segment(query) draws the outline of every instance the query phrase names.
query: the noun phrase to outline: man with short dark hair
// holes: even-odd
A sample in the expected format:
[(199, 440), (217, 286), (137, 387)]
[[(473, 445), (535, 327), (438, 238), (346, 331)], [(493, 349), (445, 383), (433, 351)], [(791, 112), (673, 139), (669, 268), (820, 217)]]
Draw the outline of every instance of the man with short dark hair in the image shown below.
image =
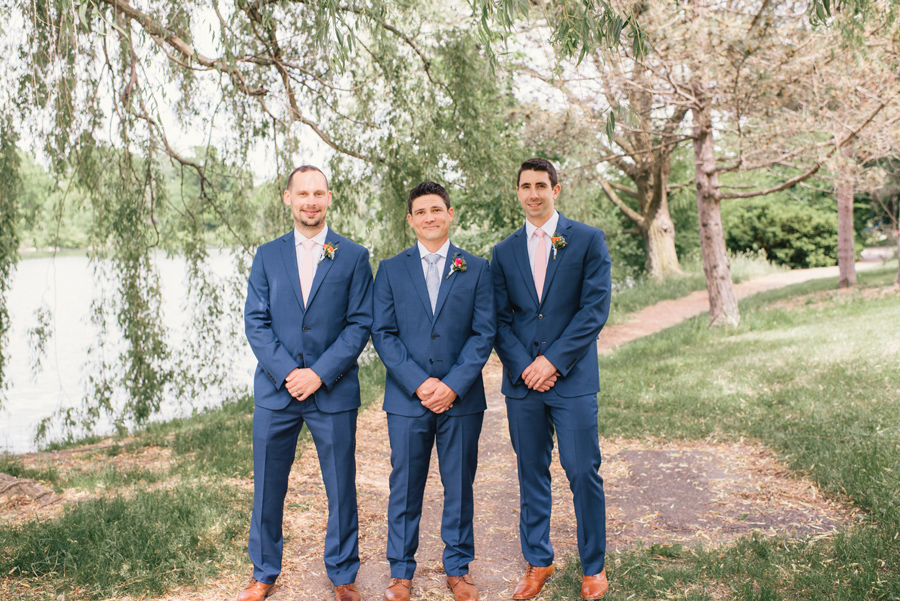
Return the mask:
[(531, 599), (539, 594), (545, 581), (552, 575), (554, 554), (549, 538), (551, 509), (550, 464), (555, 430), (560, 458), (574, 496), (578, 546), (584, 573), (581, 592), (583, 599), (598, 599), (609, 589), (604, 567), (606, 542), (604, 491), (598, 471), (601, 461), (598, 434), (598, 410), (599, 372), (596, 339), (608, 317), (610, 302), (610, 259), (602, 230), (565, 218), (554, 209), (560, 188), (555, 167), (545, 159), (535, 158), (524, 161), (517, 175), (516, 194), (526, 216), (525, 225), (494, 247), (491, 264), (498, 324), (495, 346), (505, 370), (501, 389), (506, 398), (511, 440), (516, 453), (520, 490), (520, 537), (523, 554), (529, 566), (515, 589), (513, 599)]
[(417, 236), (417, 245), (381, 262), (375, 280), (373, 343), (387, 369), (384, 400), (391, 448), (391, 465), (387, 555), (391, 568), (391, 580), (385, 592), (385, 601), (410, 601), (424, 492), (432, 449), (436, 441), (444, 498), (441, 534), (445, 547), (442, 558), (448, 585), (456, 601), (477, 601), (478, 592), (469, 574), (469, 564), (474, 558), (473, 516), (474, 512), (473, 487), (477, 464), (478, 444), (486, 403), (481, 371), (491, 352), (496, 326), (490, 270), (487, 261), (453, 246), (448, 237), (454, 214), (447, 191), (437, 183), (424, 182), (409, 192), (407, 220)]
[(282, 201), (290, 208), (295, 228), (287, 234), (258, 248), (252, 265), (245, 308), (245, 327), (248, 341), (259, 362), (254, 377), (255, 410), (253, 419), (254, 501), (248, 548), (254, 568), (250, 583), (240, 594), (237, 601), (260, 601), (270, 595), (281, 570), (283, 550), (282, 521), (289, 476), (301, 427), (306, 423), (316, 447), (328, 501), (328, 517), (324, 555), (325, 566), (337, 601), (361, 601), (354, 583), (359, 568), (355, 452), (357, 413), (360, 403), (357, 358), (369, 340), (372, 322), (372, 276), (367, 249), (328, 229), (325, 217), (333, 199), (326, 177), (318, 168), (304, 165), (290, 174)]

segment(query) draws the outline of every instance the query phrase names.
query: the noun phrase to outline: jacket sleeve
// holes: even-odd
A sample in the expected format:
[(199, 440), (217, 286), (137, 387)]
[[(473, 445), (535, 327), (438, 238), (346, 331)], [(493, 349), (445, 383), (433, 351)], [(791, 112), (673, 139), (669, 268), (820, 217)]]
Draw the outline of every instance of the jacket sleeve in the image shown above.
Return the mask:
[(247, 298), (245, 304), (245, 332), (250, 346), (260, 365), (273, 381), (279, 390), (290, 372), (299, 366), (295, 358), (283, 346), (273, 331), (269, 292), (269, 282), (262, 251), (258, 249), (253, 261), (249, 278)]
[(411, 398), (420, 385), (430, 377), (411, 357), (407, 348), (400, 338), (393, 291), (390, 280), (389, 268), (383, 260), (377, 272), (374, 285), (374, 299), (375, 315), (372, 334), (373, 343), (378, 354), (385, 366), (388, 374)]
[(474, 300), (471, 334), (461, 350), (458, 360), (442, 380), (448, 386), (460, 397), (465, 396), (469, 389), (481, 373), (485, 363), (489, 359), (496, 332), (496, 317), (491, 273), (487, 262), (477, 261), (480, 266)]
[(498, 249), (495, 245), (491, 263), (491, 270), (493, 283), (497, 328), (496, 336), (494, 344), (500, 359), (507, 371), (507, 376), (512, 384), (520, 383), (523, 371), (532, 363), (533, 359), (516, 335), (512, 328), (512, 309), (510, 305), (507, 272), (499, 255)]
[(348, 305), (344, 328), (336, 339), (311, 367), (322, 380), (327, 391), (353, 366), (370, 338), (373, 320), (373, 289), (372, 274), (367, 250), (363, 249), (358, 254), (348, 292)]
[(583, 279), (579, 309), (574, 315), (562, 333), (544, 353), (545, 357), (555, 366), (562, 376), (566, 376), (588, 350), (590, 345), (595, 344), (598, 336), (608, 318), (610, 306), (611, 279), (610, 270), (611, 262), (603, 232), (597, 232), (591, 239), (591, 244), (584, 261)]

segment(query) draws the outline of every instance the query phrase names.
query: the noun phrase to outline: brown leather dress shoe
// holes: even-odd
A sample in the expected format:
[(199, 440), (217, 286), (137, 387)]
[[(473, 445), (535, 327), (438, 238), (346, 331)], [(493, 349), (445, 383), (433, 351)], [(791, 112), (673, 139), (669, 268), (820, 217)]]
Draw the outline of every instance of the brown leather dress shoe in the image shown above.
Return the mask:
[(518, 600), (531, 599), (538, 595), (541, 591), (544, 584), (552, 575), (555, 570), (553, 566), (540, 567), (527, 564), (527, 568), (525, 574), (518, 583), (513, 594), (512, 598)]
[(584, 575), (581, 590), (581, 595), (584, 600), (598, 600), (609, 590), (609, 586), (604, 567), (600, 574), (594, 575)]
[(454, 596), (455, 601), (478, 601), (478, 592), (469, 574), (464, 574), (458, 577), (450, 576), (447, 577), (447, 584)]
[(410, 601), (411, 579), (391, 578), (388, 586), (385, 591), (384, 596), (385, 601)]
[(262, 601), (271, 594), (275, 584), (267, 584), (259, 582), (255, 578), (251, 578), (250, 583), (239, 594), (236, 601)]
[(350, 583), (348, 584), (335, 586), (335, 601), (360, 601), (361, 599), (360, 595), (358, 592), (354, 583)]

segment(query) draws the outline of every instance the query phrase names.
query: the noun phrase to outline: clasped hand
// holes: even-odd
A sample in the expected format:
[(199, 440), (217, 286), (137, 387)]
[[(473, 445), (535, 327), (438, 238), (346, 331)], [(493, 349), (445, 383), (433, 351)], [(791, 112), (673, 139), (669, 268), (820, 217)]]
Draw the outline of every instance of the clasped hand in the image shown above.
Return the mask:
[(435, 413), (440, 414), (452, 407), (457, 395), (450, 387), (445, 384), (438, 378), (430, 377), (416, 389), (416, 394), (423, 406)]
[(291, 395), (301, 401), (313, 394), (321, 387), (322, 381), (318, 375), (310, 368), (298, 368), (291, 371), (285, 380), (285, 387)]
[(560, 374), (555, 366), (548, 360), (543, 355), (539, 355), (522, 373), (522, 379), (527, 387), (538, 392), (545, 392), (551, 389), (555, 384)]

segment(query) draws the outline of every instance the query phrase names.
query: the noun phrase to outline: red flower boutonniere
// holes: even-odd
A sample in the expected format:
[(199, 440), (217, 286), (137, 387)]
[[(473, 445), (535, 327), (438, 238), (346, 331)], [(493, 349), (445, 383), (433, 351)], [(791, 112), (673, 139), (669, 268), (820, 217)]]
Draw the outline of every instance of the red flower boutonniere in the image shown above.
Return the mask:
[(556, 231), (551, 238), (551, 240), (553, 247), (553, 259), (556, 260), (557, 251), (561, 249), (566, 247), (567, 243), (564, 237)]
[(458, 252), (453, 255), (450, 271), (446, 277), (447, 280), (455, 272), (464, 272), (468, 269), (465, 261)]
[(338, 245), (334, 245), (326, 242), (323, 246), (323, 253), (321, 259), (320, 257), (319, 263), (326, 258), (330, 260), (334, 260), (334, 257), (338, 249)]

